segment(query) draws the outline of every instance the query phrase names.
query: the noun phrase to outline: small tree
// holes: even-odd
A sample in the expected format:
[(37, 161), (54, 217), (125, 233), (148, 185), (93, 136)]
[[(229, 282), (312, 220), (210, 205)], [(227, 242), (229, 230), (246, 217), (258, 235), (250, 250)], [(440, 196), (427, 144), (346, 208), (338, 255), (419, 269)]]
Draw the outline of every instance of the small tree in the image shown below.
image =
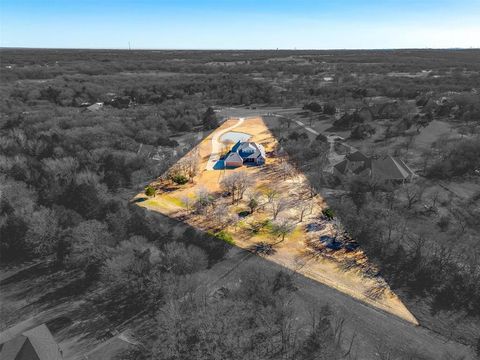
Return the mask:
[(189, 196), (185, 195), (186, 196), (182, 196), (181, 200), (185, 207), (188, 212), (191, 208), (193, 202), (191, 198)]
[(437, 224), (442, 232), (445, 232), (448, 228), (450, 224), (450, 217), (448, 216), (441, 216), (437, 223)]
[(184, 175), (180, 174), (176, 174), (171, 177), (172, 181), (179, 185), (183, 185), (187, 183), (189, 178)]
[(284, 161), (279, 164), (279, 169), (284, 181), (293, 174), (294, 170), (294, 167), (286, 161)]
[(213, 200), (207, 189), (206, 189), (202, 187), (196, 191), (196, 197), (195, 208), (197, 212), (203, 212), (207, 211), (209, 206), (212, 204)]
[(308, 110), (314, 112), (322, 112), (322, 107), (319, 103), (315, 102), (312, 102), (305, 104), (303, 107), (304, 110)]
[(277, 244), (284, 241), (286, 236), (290, 234), (294, 231), (295, 227), (294, 223), (286, 219), (281, 219), (283, 220), (273, 222), (271, 226), (271, 232), (274, 236), (278, 237), (282, 237), (280, 241), (275, 244)]
[(214, 236), (230, 245), (235, 245), (235, 242), (233, 238), (230, 234), (223, 230), (214, 234)]
[(145, 188), (145, 195), (149, 197), (152, 197), (156, 195), (156, 190), (153, 186), (149, 185)]
[(277, 217), (279, 213), (285, 209), (286, 209), (289, 204), (286, 199), (277, 197), (277, 198), (272, 199), (272, 200), (269, 205), (270, 205), (271, 210), (273, 219), (276, 220)]
[(232, 203), (238, 202), (242, 199), (245, 192), (253, 183), (252, 179), (248, 175), (244, 170), (239, 172), (235, 172), (223, 178), (220, 183), (221, 187), (224, 191), (228, 192), (232, 198)]
[(328, 103), (324, 105), (323, 109), (323, 113), (329, 115), (334, 115), (336, 112), (336, 108), (334, 104)]
[(304, 199), (300, 199), (300, 200), (296, 206), (300, 213), (299, 222), (302, 222), (307, 211), (312, 211), (312, 201), (308, 199), (302, 200)]
[(226, 204), (221, 204), (214, 209), (212, 213), (213, 218), (217, 226), (222, 227), (223, 227), (228, 224), (229, 220), (228, 207)]
[(248, 204), (249, 209), (250, 207), (250, 212), (253, 214), (255, 210), (256, 208), (257, 210), (259, 203), (258, 205), (258, 201), (254, 198), (251, 198)]
[(369, 190), (369, 185), (368, 181), (360, 177), (353, 177), (348, 184), (349, 188), (349, 196), (352, 200), (356, 207), (357, 213), (358, 214), (362, 208), (367, 203), (367, 199), (366, 195)]
[(333, 220), (334, 216), (335, 216), (333, 210), (329, 208), (325, 208), (327, 209), (323, 209), (322, 212), (323, 215), (330, 220)]
[(213, 108), (209, 106), (203, 115), (202, 120), (202, 124), (204, 128), (205, 129), (209, 130), (218, 127), (218, 120), (215, 112)]
[(267, 202), (270, 203), (279, 196), (280, 192), (275, 188), (269, 188), (265, 190), (265, 195), (267, 198)]
[(422, 200), (422, 196), (425, 188), (412, 183), (408, 183), (410, 184), (404, 184), (403, 189), (407, 202), (407, 209), (411, 209), (413, 205), (421, 201)]

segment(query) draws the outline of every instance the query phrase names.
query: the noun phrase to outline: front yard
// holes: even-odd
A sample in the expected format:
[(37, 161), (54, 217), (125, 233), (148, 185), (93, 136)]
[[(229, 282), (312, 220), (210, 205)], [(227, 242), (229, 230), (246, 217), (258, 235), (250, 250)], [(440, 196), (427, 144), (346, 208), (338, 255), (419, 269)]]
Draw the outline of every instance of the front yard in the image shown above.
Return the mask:
[[(370, 264), (356, 242), (345, 234), (340, 223), (323, 212), (328, 207), (321, 196), (312, 191), (307, 178), (290, 165), (286, 156), (279, 149), (277, 142), (260, 117), (246, 119), (234, 130), (252, 135), (250, 140), (264, 146), (267, 154), (266, 164), (262, 166), (243, 166), (235, 169), (205, 170), (212, 148), (212, 135), (230, 127), (238, 120), (230, 119), (224, 123), (181, 160), (182, 164), (195, 162), (189, 181), (183, 185), (173, 184), (171, 178), (163, 176), (150, 185), (156, 189), (156, 196), (148, 197), (143, 193), (137, 195), (135, 200), (138, 205), (187, 223), (193, 227), (229, 238), (236, 246), (246, 249), (310, 278), (327, 285), (375, 307), (391, 313), (413, 323), (418, 322), (379, 275), (374, 266)], [(232, 183), (236, 178), (238, 183), (236, 188)], [(235, 196), (237, 187), (241, 191)]]

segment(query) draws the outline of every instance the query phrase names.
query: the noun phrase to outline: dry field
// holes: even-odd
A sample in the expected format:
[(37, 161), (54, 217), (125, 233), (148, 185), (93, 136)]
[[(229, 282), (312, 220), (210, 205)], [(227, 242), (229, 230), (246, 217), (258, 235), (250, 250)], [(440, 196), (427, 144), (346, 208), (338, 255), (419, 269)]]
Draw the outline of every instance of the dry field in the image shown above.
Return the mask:
[[(277, 142), (260, 117), (254, 117), (240, 121), (236, 119), (229, 119), (206, 138), (185, 157), (198, 159), (198, 171), (191, 181), (184, 185), (176, 185), (169, 180), (160, 178), (151, 184), (157, 189), (156, 195), (147, 199), (143, 193), (137, 195), (135, 199), (138, 205), (185, 222), (196, 228), (214, 233), (222, 230), (232, 237), (236, 246), (258, 253), (269, 260), (342, 292), (369, 305), (395, 315), (414, 324), (418, 324), (415, 318), (372, 267), (361, 250), (357, 249), (350, 251), (344, 249), (336, 250), (327, 249), (318, 239), (323, 235), (333, 236), (342, 233), (341, 225), (335, 220), (329, 220), (322, 215), (322, 210), (328, 206), (319, 195), (311, 192), (307, 178), (302, 173), (292, 170), (286, 174), (284, 164), (287, 158), (278, 154)], [(212, 142), (226, 131), (232, 131), (251, 134), (251, 140), (264, 145), (267, 153), (267, 160), (265, 166), (220, 170), (205, 170), (212, 151)], [(232, 203), (231, 197), (225, 194), (220, 185), (223, 178), (233, 173), (245, 171), (252, 183), (242, 200)], [(200, 190), (207, 191), (214, 200), (210, 210), (199, 212), (192, 208)], [(282, 236), (275, 236), (272, 231), (272, 224), (284, 221), (290, 224), (292, 228), (282, 241)], [(248, 207), (249, 194), (256, 194), (259, 205), (251, 214)], [(277, 203), (283, 203), (274, 222), (273, 208)], [(302, 207), (307, 202), (308, 206), (301, 217)], [(216, 209), (223, 208), (223, 214)], [(275, 200), (271, 200), (273, 191)], [(213, 148), (224, 148), (216, 145)]]

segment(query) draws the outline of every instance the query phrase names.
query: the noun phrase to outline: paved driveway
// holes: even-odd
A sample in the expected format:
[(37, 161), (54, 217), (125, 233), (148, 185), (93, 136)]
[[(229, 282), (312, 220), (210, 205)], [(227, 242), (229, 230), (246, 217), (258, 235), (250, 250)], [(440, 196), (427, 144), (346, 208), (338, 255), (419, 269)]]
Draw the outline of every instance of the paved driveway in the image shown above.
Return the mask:
[(220, 131), (216, 131), (213, 133), (211, 141), (212, 145), (212, 149), (211, 154), (208, 161), (205, 170), (213, 170), (215, 165), (220, 159), (220, 153), (222, 149), (222, 143), (219, 142), (219, 138), (225, 133), (239, 126), (244, 122), (245, 118), (241, 117), (231, 126)]

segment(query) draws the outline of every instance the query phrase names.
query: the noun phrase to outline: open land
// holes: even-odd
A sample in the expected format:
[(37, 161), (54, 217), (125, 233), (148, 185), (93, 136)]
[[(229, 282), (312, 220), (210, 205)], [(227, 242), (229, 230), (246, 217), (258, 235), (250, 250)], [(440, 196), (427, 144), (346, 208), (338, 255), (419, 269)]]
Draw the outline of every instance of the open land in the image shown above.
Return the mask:
[[(171, 217), (180, 219), (197, 228), (207, 231), (214, 231), (218, 226), (217, 219), (210, 214), (198, 215), (186, 209), (182, 199), (188, 198), (194, 199), (199, 189), (203, 188), (218, 197), (222, 190), (220, 185), (222, 177), (228, 176), (230, 172), (246, 171), (249, 177), (255, 180), (250, 190), (264, 193), (273, 187), (284, 197), (292, 202), (290, 206), (282, 212), (282, 217), (296, 221), (295, 230), (288, 238), (275, 246), (274, 253), (267, 257), (271, 260), (383, 310), (389, 312), (415, 324), (416, 320), (381, 278), (370, 278), (363, 274), (360, 263), (366, 268), (364, 254), (359, 250), (329, 259), (325, 256), (318, 257), (307, 249), (308, 238), (334, 234), (333, 224), (327, 224), (325, 229), (308, 234), (305, 229), (308, 223), (315, 223), (322, 215), (322, 209), (327, 208), (324, 201), (319, 195), (314, 195), (311, 200), (312, 204), (306, 216), (299, 222), (299, 211), (295, 205), (295, 201), (301, 202), (301, 196), (309, 193), (308, 179), (300, 173), (289, 174), (287, 180), (278, 169), (281, 159), (277, 156), (269, 156), (265, 165), (261, 167), (241, 167), (236, 169), (214, 170), (211, 165), (211, 156), (219, 155), (218, 137), (231, 130), (251, 134), (250, 140), (263, 145), (269, 154), (274, 154), (278, 144), (260, 117), (227, 120), (220, 127), (206, 138), (185, 157), (198, 155), (198, 169), (203, 169), (187, 184), (172, 188), (173, 184), (161, 180), (152, 184), (158, 191), (155, 196), (138, 204)], [(261, 242), (276, 243), (276, 239), (263, 229), (257, 235), (248, 230), (248, 224), (258, 223), (269, 219), (268, 208), (268, 201), (265, 194), (260, 201), (263, 211), (257, 211), (240, 221), (223, 229), (232, 235), (236, 245), (248, 250)], [(347, 272), (341, 269), (340, 264), (348, 260), (341, 257), (358, 259), (358, 266)], [(228, 206), (228, 212), (237, 213), (248, 209), (246, 200)], [(381, 294), (373, 297), (367, 295), (380, 288)], [(228, 201), (220, 197), (217, 202)], [(144, 198), (144, 194), (139, 194), (137, 198)]]

